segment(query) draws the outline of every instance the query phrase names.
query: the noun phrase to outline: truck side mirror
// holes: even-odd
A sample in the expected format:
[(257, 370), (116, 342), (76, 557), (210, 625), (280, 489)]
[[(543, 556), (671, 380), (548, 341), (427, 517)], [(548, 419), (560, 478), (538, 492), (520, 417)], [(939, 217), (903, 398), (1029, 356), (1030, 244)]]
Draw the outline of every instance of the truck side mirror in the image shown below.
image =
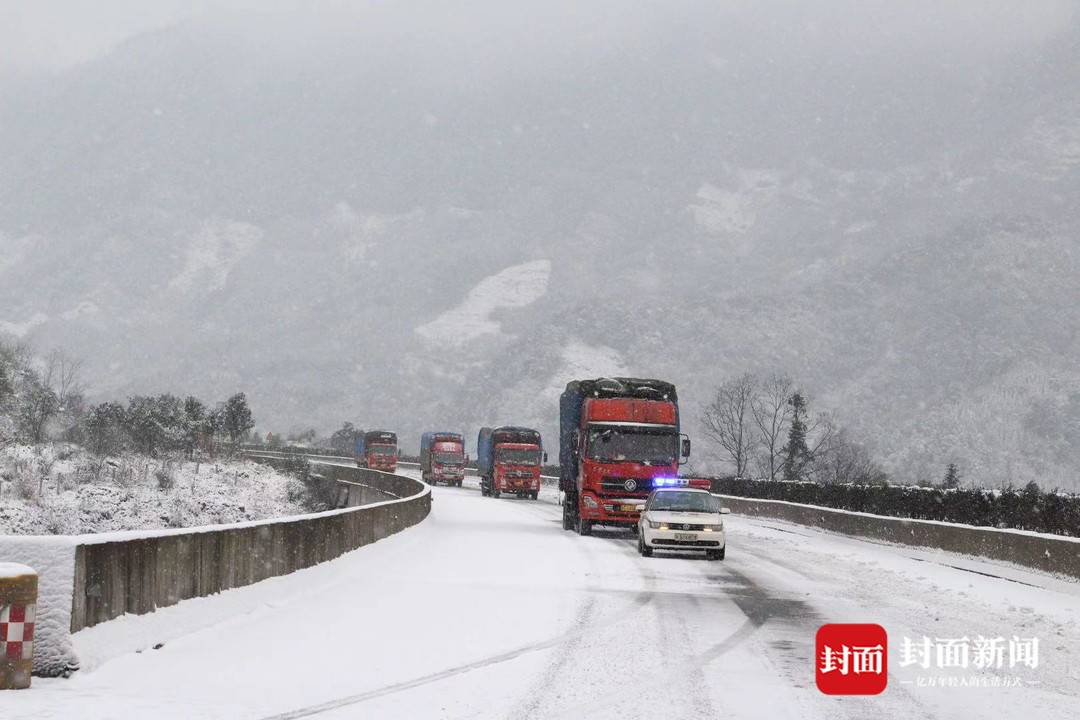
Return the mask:
[(683, 459), (689, 458), (691, 451), (691, 440), (687, 437), (683, 437), (681, 444), (681, 454)]
[(547, 452), (544, 452), (543, 455), (543, 462), (546, 464), (548, 461), (548, 456)]

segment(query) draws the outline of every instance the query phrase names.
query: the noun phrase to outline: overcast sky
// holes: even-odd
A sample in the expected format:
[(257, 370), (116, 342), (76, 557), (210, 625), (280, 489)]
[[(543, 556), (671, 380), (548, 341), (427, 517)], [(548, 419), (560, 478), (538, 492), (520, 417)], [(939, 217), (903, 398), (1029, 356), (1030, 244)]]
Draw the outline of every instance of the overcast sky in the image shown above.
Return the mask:
[[(1044, 40), (1049, 35), (1077, 21), (1078, 0), (802, 0), (712, 0), (729, 5), (734, 13), (773, 14), (778, 22), (803, 28), (808, 33), (821, 33), (829, 42), (856, 43), (929, 43), (941, 46), (955, 45), (957, 50), (997, 49)], [(192, 18), (218, 14), (264, 14), (284, 11), (362, 15), (372, 5), (388, 8), (381, 0), (171, 0), (0, 0), (0, 65), (10, 70), (56, 69), (96, 57), (132, 35)], [(629, 7), (650, 14), (669, 11), (677, 15), (684, 0), (651, 0), (613, 4), (605, 0), (498, 0), (460, 0), (456, 4), (445, 0), (394, 0), (395, 14), (407, 20), (410, 8), (430, 21), (432, 15), (482, 27), (495, 15), (503, 16), (519, 7), (525, 15), (539, 14), (541, 22), (562, 14), (561, 20)], [(862, 16), (861, 21), (850, 22), (854, 16)]]

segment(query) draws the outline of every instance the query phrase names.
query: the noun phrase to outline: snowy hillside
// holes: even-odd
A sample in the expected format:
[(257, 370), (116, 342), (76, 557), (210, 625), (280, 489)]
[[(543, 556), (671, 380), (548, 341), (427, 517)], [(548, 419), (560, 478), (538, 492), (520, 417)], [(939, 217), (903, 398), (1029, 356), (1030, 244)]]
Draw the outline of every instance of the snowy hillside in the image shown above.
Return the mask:
[[(0, 85), (0, 331), (85, 357), (94, 397), (111, 398), (177, 386), (211, 397), (244, 388), (267, 430), (355, 425), (396, 429), (409, 452), (431, 427), (460, 428), (472, 442), (480, 424), (509, 422), (538, 425), (554, 450), (555, 392), (573, 375), (619, 372), (662, 377), (679, 384), (687, 431), (698, 440), (700, 407), (719, 381), (745, 371), (785, 371), (872, 446), (899, 480), (941, 479), (946, 463), (958, 462), (966, 481), (1080, 489), (1080, 253), (1080, 140), (1080, 25), (1068, 4), (993, 3), (977, 12), (954, 4), (873, 2), (653, 3), (603, 1), (561, 12), (535, 1), (502, 12), (491, 2), (453, 17), (374, 6), (317, 17), (283, 11), (243, 19), (213, 15), (137, 36), (82, 64)], [(695, 442), (695, 468), (713, 461), (706, 442)]]
[(189, 527), (295, 515), (307, 512), (305, 487), (299, 480), (280, 473), (267, 466), (245, 461), (164, 462), (131, 456), (101, 460), (88, 455), (73, 446), (56, 445), (43, 447), (15, 446), (0, 451), (0, 535), (68, 535), (126, 530)]

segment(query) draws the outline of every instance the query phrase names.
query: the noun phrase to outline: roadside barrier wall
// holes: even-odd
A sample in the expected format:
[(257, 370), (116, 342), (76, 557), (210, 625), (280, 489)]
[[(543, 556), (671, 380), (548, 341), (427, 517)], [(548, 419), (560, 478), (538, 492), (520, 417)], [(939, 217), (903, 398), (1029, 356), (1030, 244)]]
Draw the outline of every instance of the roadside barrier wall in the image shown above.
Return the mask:
[(936, 549), (999, 560), (1071, 578), (1080, 578), (1080, 538), (1036, 533), (1017, 530), (970, 526), (943, 522), (890, 517), (773, 500), (752, 499), (727, 495), (718, 495), (733, 513), (780, 519), (833, 532), (904, 545)]
[[(431, 492), (426, 483), (404, 476), (353, 467), (311, 464), (314, 473), (335, 488), (338, 508), (313, 514), (224, 525), (171, 530), (135, 531), (75, 536), (0, 536), (0, 558), (33, 566), (40, 574), (42, 590), (38, 605), (33, 672), (39, 675), (61, 675), (79, 666), (69, 635), (126, 614), (142, 615), (187, 599), (211, 595), (310, 567), (386, 537), (421, 522), (431, 511)], [(272, 460), (251, 457), (260, 463)]]

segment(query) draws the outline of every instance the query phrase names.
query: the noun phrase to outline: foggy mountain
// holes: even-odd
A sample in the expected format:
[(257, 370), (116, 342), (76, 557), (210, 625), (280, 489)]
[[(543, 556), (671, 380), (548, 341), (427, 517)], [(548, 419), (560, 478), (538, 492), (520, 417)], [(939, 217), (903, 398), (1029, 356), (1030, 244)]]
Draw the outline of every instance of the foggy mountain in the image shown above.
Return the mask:
[(137, 392), (193, 392), (208, 398), (247, 390), (262, 430), (354, 424), (398, 430), (410, 451), (424, 429), (462, 429), (472, 441), (482, 423), (538, 425), (554, 451), (558, 393), (570, 378), (620, 373), (667, 378), (680, 386), (686, 430), (695, 438), (695, 468), (715, 467), (696, 420), (716, 383), (746, 370), (787, 372), (872, 446), (898, 480), (941, 479), (947, 462), (958, 462), (966, 480), (1080, 489), (1080, 34), (1073, 11), (1012, 18), (1007, 10), (884, 3), (608, 3), (476, 4), (457, 13), (430, 2), (308, 16), (291, 12), (206, 17), (137, 35), (81, 65), (0, 78), (0, 332), (84, 356), (93, 396), (105, 399)]

